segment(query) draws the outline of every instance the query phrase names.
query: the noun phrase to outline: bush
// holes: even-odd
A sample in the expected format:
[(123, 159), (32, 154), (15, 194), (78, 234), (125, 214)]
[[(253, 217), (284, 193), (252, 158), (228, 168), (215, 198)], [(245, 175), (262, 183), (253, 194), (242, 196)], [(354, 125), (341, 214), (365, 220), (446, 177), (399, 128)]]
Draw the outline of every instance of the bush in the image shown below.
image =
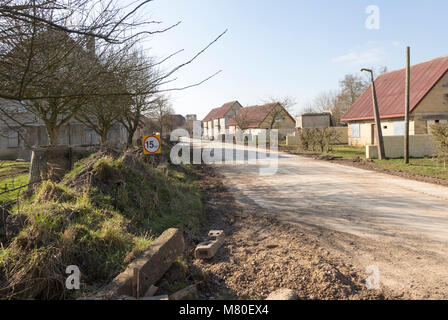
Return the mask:
[(448, 160), (448, 124), (436, 124), (431, 126), (431, 131), (433, 135), (439, 146), (439, 148), (438, 159), (443, 163), (445, 170), (446, 168), (446, 164)]
[(300, 131), (300, 147), (305, 151), (313, 151), (326, 152), (331, 151), (331, 146), (336, 143), (339, 137), (339, 133), (332, 128), (302, 128)]

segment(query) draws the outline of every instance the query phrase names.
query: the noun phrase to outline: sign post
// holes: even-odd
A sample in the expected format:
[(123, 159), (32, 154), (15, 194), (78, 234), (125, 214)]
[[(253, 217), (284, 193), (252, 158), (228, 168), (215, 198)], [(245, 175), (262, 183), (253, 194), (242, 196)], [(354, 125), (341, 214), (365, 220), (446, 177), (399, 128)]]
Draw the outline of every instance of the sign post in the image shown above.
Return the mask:
[(161, 152), (161, 144), (160, 135), (150, 135), (148, 136), (143, 136), (142, 140), (143, 146), (144, 154), (160, 154)]

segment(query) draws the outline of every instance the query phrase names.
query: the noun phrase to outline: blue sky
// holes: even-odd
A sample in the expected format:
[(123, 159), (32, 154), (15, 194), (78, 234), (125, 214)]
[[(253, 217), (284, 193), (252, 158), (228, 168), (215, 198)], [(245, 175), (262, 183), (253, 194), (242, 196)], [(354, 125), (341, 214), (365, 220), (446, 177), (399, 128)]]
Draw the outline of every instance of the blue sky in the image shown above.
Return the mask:
[[(175, 111), (181, 114), (196, 113), (201, 120), (211, 108), (218, 107), (227, 101), (237, 100), (244, 105), (257, 104), (269, 97), (292, 96), (298, 103), (293, 113), (298, 113), (320, 91), (337, 89), (338, 81), (348, 73), (358, 73), (361, 67), (377, 67), (386, 65), (391, 70), (404, 67), (406, 46), (411, 46), (411, 58), (413, 64), (448, 54), (447, 40), (448, 21), (445, 16), (448, 11), (448, 0), (398, 0), (388, 1), (340, 0), (303, 1), (299, 0), (155, 0), (146, 7), (144, 14), (152, 19), (163, 21), (165, 26), (182, 21), (178, 27), (145, 42), (145, 47), (152, 55), (163, 57), (180, 49), (186, 50), (165, 65), (166, 70), (188, 59), (226, 29), (228, 33), (196, 61), (177, 74), (178, 81), (166, 87), (179, 87), (197, 82), (220, 70), (224, 70), (219, 75), (198, 87), (170, 94)], [(370, 5), (376, 5), (380, 10), (380, 29), (366, 29), (365, 22), (369, 15), (365, 9)]]

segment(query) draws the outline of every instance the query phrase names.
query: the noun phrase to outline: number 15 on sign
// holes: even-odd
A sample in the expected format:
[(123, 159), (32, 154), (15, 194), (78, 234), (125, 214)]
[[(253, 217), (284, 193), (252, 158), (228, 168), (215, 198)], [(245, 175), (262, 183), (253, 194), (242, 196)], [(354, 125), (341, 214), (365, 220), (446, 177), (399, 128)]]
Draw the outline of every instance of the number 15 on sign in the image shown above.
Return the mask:
[(145, 154), (160, 154), (161, 152), (161, 148), (160, 135), (152, 135), (148, 136), (144, 136), (142, 140), (143, 144), (144, 155)]

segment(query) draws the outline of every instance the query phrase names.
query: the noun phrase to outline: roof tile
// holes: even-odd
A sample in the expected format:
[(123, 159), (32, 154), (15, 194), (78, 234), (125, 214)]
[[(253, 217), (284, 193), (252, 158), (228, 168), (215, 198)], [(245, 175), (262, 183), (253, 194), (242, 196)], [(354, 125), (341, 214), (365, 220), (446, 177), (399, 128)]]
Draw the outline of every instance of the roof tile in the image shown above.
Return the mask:
[(231, 101), (233, 102), (229, 102), (218, 108), (212, 109), (209, 113), (202, 121), (205, 122), (210, 121), (214, 119), (224, 118), (225, 116), (230, 110), (235, 103), (238, 103), (238, 101)]

